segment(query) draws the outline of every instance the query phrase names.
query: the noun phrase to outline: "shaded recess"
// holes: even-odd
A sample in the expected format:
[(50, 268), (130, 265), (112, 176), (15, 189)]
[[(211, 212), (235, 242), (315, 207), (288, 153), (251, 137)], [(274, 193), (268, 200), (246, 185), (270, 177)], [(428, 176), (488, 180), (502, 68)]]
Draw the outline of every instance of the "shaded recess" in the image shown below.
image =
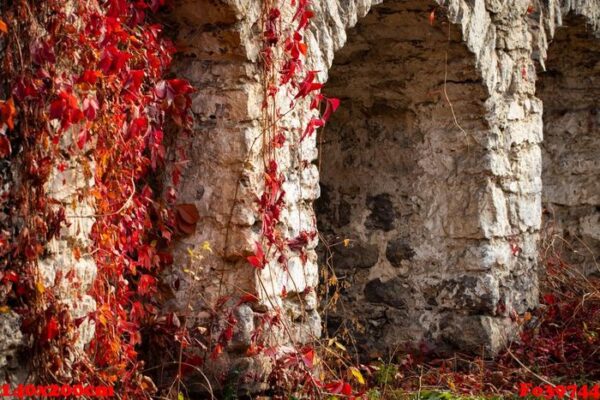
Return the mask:
[(543, 173), (544, 236), (552, 254), (559, 254), (565, 262), (578, 267), (587, 274), (593, 273), (600, 275), (599, 259), (600, 255), (600, 120), (599, 100), (600, 94), (600, 39), (594, 36), (582, 17), (572, 17), (565, 19), (563, 26), (557, 30), (556, 35), (550, 46), (546, 63), (548, 70), (540, 75), (536, 95), (543, 100), (544, 108)]
[[(487, 93), (475, 64), (475, 58), (463, 42), (459, 27), (449, 24), (438, 7), (433, 27), (428, 20), (434, 2), (416, 1), (388, 1), (376, 7), (348, 33), (348, 43), (336, 55), (325, 92), (342, 100), (342, 106), (319, 136), (321, 197), (316, 204), (318, 227), (322, 237), (320, 251), (321, 265), (333, 267), (343, 289), (336, 308), (324, 311), (329, 332), (338, 336), (346, 331), (357, 341), (359, 353), (368, 356), (384, 355), (406, 342), (437, 349), (474, 347), (480, 341), (474, 324), (472, 336), (466, 339), (456, 326), (457, 316), (464, 319), (468, 331), (470, 318), (494, 313), (500, 296), (497, 282), (488, 282), (490, 276), (465, 261), (466, 250), (483, 238), (479, 223), (478, 197), (486, 184), (480, 165), (485, 151), (472, 139), (488, 129), (484, 106)], [(343, 245), (343, 239), (351, 239), (348, 246)]]

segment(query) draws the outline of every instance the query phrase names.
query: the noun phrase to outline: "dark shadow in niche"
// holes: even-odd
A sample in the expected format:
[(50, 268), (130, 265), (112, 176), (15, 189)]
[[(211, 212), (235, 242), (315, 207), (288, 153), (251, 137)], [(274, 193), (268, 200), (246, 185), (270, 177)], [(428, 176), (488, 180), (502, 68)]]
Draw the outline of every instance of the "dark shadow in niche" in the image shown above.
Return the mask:
[(563, 27), (558, 28), (550, 45), (546, 63), (547, 71), (540, 73), (537, 88), (537, 95), (544, 103), (544, 140), (542, 144), (543, 173), (543, 249), (545, 253), (560, 257), (565, 262), (578, 268), (586, 274), (600, 275), (600, 184), (600, 116), (598, 100), (600, 96), (600, 39), (594, 36), (583, 17), (570, 16), (564, 20)]
[[(454, 122), (452, 110), (444, 96), (446, 90), (462, 128), (469, 132), (485, 132), (488, 128), (483, 105), (488, 96), (475, 65), (474, 57), (462, 41), (460, 28), (450, 25), (439, 8), (434, 26), (427, 21), (434, 3), (421, 0), (396, 1), (392, 0), (377, 6), (349, 32), (347, 45), (336, 54), (325, 91), (327, 95), (340, 98), (343, 104), (319, 135), (320, 167), (322, 195), (315, 205), (318, 226), (322, 239), (319, 251), (321, 264), (330, 264), (343, 287), (337, 309), (323, 312), (330, 333), (338, 336), (346, 327), (364, 354), (394, 349), (402, 342), (435, 341), (437, 303), (436, 296), (445, 296), (444, 288), (455, 283), (450, 270), (471, 239), (478, 239), (477, 201), (471, 197), (482, 186), (481, 163), (484, 151), (471, 137), (466, 137)], [(460, 299), (461, 293), (444, 302), (445, 309), (459, 309), (473, 305), (476, 309), (467, 312), (493, 308), (495, 304), (481, 304), (472, 299)]]

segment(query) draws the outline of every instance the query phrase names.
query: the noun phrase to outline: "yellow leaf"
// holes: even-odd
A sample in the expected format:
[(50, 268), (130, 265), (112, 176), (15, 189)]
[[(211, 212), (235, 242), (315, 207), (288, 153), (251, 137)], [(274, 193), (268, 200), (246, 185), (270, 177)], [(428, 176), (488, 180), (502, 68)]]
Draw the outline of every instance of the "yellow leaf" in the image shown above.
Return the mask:
[(453, 392), (456, 391), (456, 387), (453, 381), (452, 380), (448, 380), (447, 382), (448, 386)]
[(343, 240), (343, 243), (344, 247), (348, 247), (350, 243), (350, 239), (347, 239), (347, 238)]
[(178, 394), (178, 400), (185, 400), (184, 396), (180, 391)]
[(10, 312), (10, 308), (9, 307), (5, 305), (6, 306), (0, 306), (0, 313), (5, 313), (3, 314)]
[(350, 367), (350, 372), (355, 379), (362, 385), (365, 385), (365, 380), (363, 376), (359, 370), (355, 367)]
[(40, 281), (39, 280), (36, 284), (36, 289), (39, 294), (44, 294), (45, 290), (45, 288), (42, 282)]
[(340, 343), (336, 341), (335, 342), (335, 346), (342, 350), (343, 351), (347, 351), (347, 349)]
[(202, 245), (202, 249), (211, 253), (213, 252), (213, 251), (209, 242), (207, 241), (205, 241)]

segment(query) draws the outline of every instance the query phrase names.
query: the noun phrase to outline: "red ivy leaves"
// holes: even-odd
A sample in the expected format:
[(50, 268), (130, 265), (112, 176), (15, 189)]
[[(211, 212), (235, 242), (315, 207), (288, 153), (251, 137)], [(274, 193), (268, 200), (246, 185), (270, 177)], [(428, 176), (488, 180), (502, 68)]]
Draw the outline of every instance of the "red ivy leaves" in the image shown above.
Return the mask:
[(247, 258), (248, 262), (255, 268), (259, 269), (263, 269), (264, 268), (266, 264), (266, 260), (264, 252), (262, 248), (262, 246), (259, 242), (255, 242), (255, 253)]
[(323, 84), (319, 83), (315, 83), (314, 81), (316, 77), (317, 71), (309, 71), (302, 81), (299, 86), (298, 92), (295, 97), (295, 99), (304, 98), (313, 91), (322, 89)]
[[(81, 383), (117, 383), (121, 396), (132, 398), (147, 398), (136, 350), (140, 340), (140, 328), (154, 308), (149, 299), (157, 288), (157, 278), (162, 267), (173, 259), (159, 248), (168, 245), (176, 216), (156, 196), (151, 173), (162, 165), (165, 156), (164, 137), (171, 122), (187, 132), (191, 122), (189, 114), (191, 86), (185, 81), (177, 79), (164, 80), (175, 47), (160, 36), (161, 27), (147, 22), (147, 13), (157, 11), (164, 1), (117, 0), (76, 2), (69, 11), (62, 1), (35, 2), (26, 0), (7, 5), (8, 15), (19, 15), (12, 23), (18, 28), (19, 41), (9, 43), (7, 61), (23, 59), (5, 72), (13, 98), (0, 102), (0, 157), (10, 156), (13, 134), (26, 172), (22, 182), (30, 202), (24, 205), (26, 228), (1, 246), (1, 252), (13, 255), (11, 270), (0, 270), (3, 284), (15, 283), (22, 298), (38, 299), (33, 272), (36, 261), (44, 251), (45, 244), (57, 234), (65, 217), (64, 210), (48, 211), (52, 200), (45, 196), (44, 186), (53, 169), (64, 171), (69, 164), (62, 154), (68, 153), (68, 160), (80, 161), (83, 172), (93, 175), (95, 186), (85, 196), (95, 199), (97, 217), (91, 236), (98, 273), (91, 293), (97, 302), (95, 337), (89, 347), (90, 360), (82, 370), (76, 362), (66, 374)], [(40, 307), (34, 306), (25, 317), (34, 332), (42, 332), (41, 341), (68, 345), (72, 325), (53, 311), (37, 313)], [(67, 131), (74, 139), (73, 145), (63, 148), (61, 138)], [(188, 211), (184, 222), (195, 227), (198, 217)], [(44, 368), (58, 370), (56, 357), (49, 355), (51, 361)], [(45, 288), (45, 301), (55, 301), (51, 288)], [(95, 171), (87, 168), (87, 157), (94, 159)], [(87, 152), (84, 161), (76, 157), (84, 147)], [(36, 25), (36, 35), (29, 35), (32, 25)], [(10, 139), (6, 134), (7, 129), (12, 131)]]
[(55, 316), (51, 316), (46, 325), (42, 333), (41, 337), (42, 341), (47, 342), (49, 342), (54, 339), (59, 335), (59, 326), (57, 318)]
[(0, 119), (1, 117), (0, 123), (5, 124), (9, 130), (14, 130), (14, 118), (16, 115), (16, 110), (14, 102), (12, 98), (8, 99), (10, 100), (4, 101), (0, 101)]
[(62, 129), (68, 129), (71, 125), (80, 122), (84, 117), (84, 113), (80, 110), (78, 100), (72, 93), (65, 91), (60, 91), (57, 96), (59, 97), (50, 104), (49, 114), (51, 119), (60, 119)]

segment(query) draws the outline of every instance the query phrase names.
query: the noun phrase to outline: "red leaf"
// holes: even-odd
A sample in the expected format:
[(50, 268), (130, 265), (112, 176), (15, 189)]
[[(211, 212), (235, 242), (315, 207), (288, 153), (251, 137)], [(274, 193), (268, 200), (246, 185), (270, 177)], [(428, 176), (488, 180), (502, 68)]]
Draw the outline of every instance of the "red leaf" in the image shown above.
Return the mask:
[(290, 59), (285, 64), (281, 72), (280, 84), (283, 85), (287, 84), (294, 76), (296, 72), (296, 70), (300, 68), (301, 64), (300, 60)]
[(226, 329), (223, 332), (222, 336), (224, 341), (227, 342), (231, 341), (232, 337), (233, 339), (234, 332), (233, 327), (232, 325), (228, 325)]
[(328, 98), (327, 100), (328, 102), (331, 106), (332, 112), (334, 112), (338, 110), (340, 104), (340, 100), (337, 98)]
[(256, 295), (249, 293), (244, 295), (243, 295), (238, 302), (238, 306), (239, 305), (246, 303), (254, 303), (258, 302), (258, 298)]
[(47, 63), (52, 63), (52, 64), (56, 62), (56, 58), (54, 50), (54, 44), (51, 38), (44, 42), (40, 39), (36, 39), (30, 46), (30, 50), (32, 58), (35, 64), (41, 65)]
[(179, 79), (172, 79), (168, 81), (170, 88), (175, 95), (184, 94), (188, 94), (194, 91), (193, 88), (187, 80)]
[(326, 391), (332, 394), (339, 394), (343, 392), (345, 382), (342, 380), (337, 380), (339, 381), (334, 381), (330, 383), (325, 385), (325, 387)]
[(59, 326), (56, 317), (52, 316), (45, 327), (42, 334), (42, 340), (48, 342), (52, 340), (58, 336), (59, 332)]
[(5, 272), (3, 278), (2, 277), (2, 282), (14, 282), (14, 283), (18, 282), (19, 278), (19, 275), (15, 272), (11, 270)]
[(216, 360), (223, 351), (223, 347), (221, 344), (217, 344), (211, 354), (211, 359)]
[(314, 367), (315, 356), (315, 352), (313, 348), (307, 348), (302, 354), (302, 360), (305, 365), (308, 369), (313, 369)]
[(7, 136), (3, 134), (0, 134), (0, 157), (6, 157), (10, 155), (12, 150), (11, 149), (11, 145), (9, 140)]
[(50, 108), (50, 118), (53, 119), (62, 119), (64, 112), (66, 108), (66, 101), (63, 99), (56, 99), (51, 103)]
[(178, 204), (176, 207), (176, 211), (181, 219), (188, 224), (196, 224), (199, 218), (199, 213), (196, 206), (193, 204)]
[(84, 100), (83, 105), (83, 110), (84, 114), (88, 120), (92, 120), (95, 119), (97, 110), (99, 109), (99, 105), (96, 99), (94, 98), (89, 98), (89, 97)]
[(8, 28), (5, 22), (1, 19), (0, 20), (0, 31), (4, 33), (8, 33)]
[(321, 102), (325, 97), (321, 94), (318, 94), (313, 97), (313, 98), (310, 105), (310, 109), (318, 109)]
[(105, 50), (99, 64), (100, 69), (107, 75), (117, 73), (122, 71), (132, 56), (128, 53), (122, 52), (114, 46), (108, 46)]
[(429, 21), (430, 25), (434, 26), (435, 16), (435, 8), (430, 12), (429, 17)]
[(146, 274), (143, 274), (140, 278), (138, 285), (138, 289), (137, 290), (140, 295), (144, 295), (153, 293), (156, 289), (155, 287), (156, 279), (150, 275)]
[(251, 256), (247, 257), (248, 262), (254, 267), (258, 269), (262, 269), (266, 266), (266, 261), (262, 246), (259, 242), (256, 242), (256, 247), (255, 254)]
[(77, 143), (77, 145), (79, 149), (83, 149), (84, 148), (86, 143), (87, 143), (88, 137), (88, 133), (87, 129), (82, 129), (79, 133)]
[(316, 90), (320, 89), (323, 85), (318, 83), (313, 82), (316, 77), (317, 71), (309, 71), (302, 82), (300, 83), (298, 92), (295, 97), (295, 99), (302, 98), (306, 97), (310, 92)]
[(323, 114), (322, 118), (324, 122), (328, 121), (332, 113), (336, 111), (338, 108), (340, 104), (340, 100), (336, 98), (327, 98), (326, 101), (327, 101), (326, 106), (325, 112)]
[(550, 294), (547, 294), (543, 296), (544, 302), (549, 305), (555, 304), (556, 303), (556, 299), (555, 299), (554, 295)]
[(315, 16), (314, 12), (313, 12), (309, 10), (305, 10), (305, 11), (301, 13), (299, 20), (299, 25), (298, 23), (297, 31), (301, 30), (307, 26), (311, 18)]
[(143, 306), (141, 302), (137, 301), (132, 304), (132, 305), (130, 313), (130, 317), (133, 322), (138, 321), (142, 319), (145, 315), (146, 314)]
[(99, 78), (103, 75), (100, 71), (90, 70), (85, 70), (80, 77), (77, 82), (80, 83), (87, 83), (93, 85), (97, 82), (98, 78)]
[(14, 129), (14, 117), (16, 114), (16, 110), (13, 99), (11, 97), (8, 101), (4, 102), (0, 102), (0, 114), (3, 123), (6, 123), (9, 129), (12, 130)]
[(312, 118), (307, 127), (301, 137), (300, 141), (302, 141), (307, 137), (311, 136), (314, 132), (317, 127), (321, 127), (325, 125), (325, 121), (323, 119), (319, 118)]
[(344, 382), (344, 383), (341, 394), (349, 396), (352, 395), (352, 389), (350, 384), (346, 382)]
[(138, 91), (145, 77), (145, 72), (142, 70), (131, 70), (128, 75), (128, 79), (125, 85), (125, 88), (130, 90), (132, 91)]

